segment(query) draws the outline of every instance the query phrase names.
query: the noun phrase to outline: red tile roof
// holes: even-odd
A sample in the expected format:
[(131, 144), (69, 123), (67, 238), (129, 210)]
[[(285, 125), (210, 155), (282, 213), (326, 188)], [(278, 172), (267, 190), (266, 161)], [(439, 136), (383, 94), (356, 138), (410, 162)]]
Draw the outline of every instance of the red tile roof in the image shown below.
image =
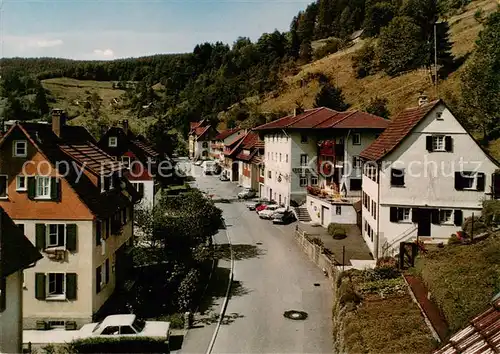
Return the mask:
[[(227, 155), (228, 156), (234, 155), (236, 153), (238, 154), (234, 158), (246, 161), (250, 160), (255, 154), (258, 150), (255, 145), (260, 142), (259, 135), (255, 132), (251, 131), (244, 135), (243, 138), (239, 142)], [(249, 155), (244, 154), (242, 150), (251, 150)]]
[(436, 100), (421, 106), (410, 108), (403, 111), (395, 117), (385, 131), (370, 145), (360, 154), (360, 157), (367, 159), (367, 160), (378, 161), (389, 153), (401, 143), (406, 136), (412, 131), (415, 126), (429, 114), (431, 110), (441, 102), (441, 100)]
[(307, 110), (296, 116), (290, 115), (257, 127), (255, 130), (288, 129), (342, 129), (365, 128), (384, 129), (391, 123), (386, 119), (365, 112), (355, 111), (340, 112), (324, 107)]
[(488, 309), (473, 319), (467, 327), (461, 330), (451, 337), (448, 343), (439, 350), (433, 353), (437, 354), (480, 353), (498, 353), (500, 350), (500, 299), (496, 298)]
[(234, 128), (232, 129), (228, 129), (221, 132), (215, 137), (215, 140), (223, 140), (235, 133), (236, 133), (242, 129), (240, 128)]

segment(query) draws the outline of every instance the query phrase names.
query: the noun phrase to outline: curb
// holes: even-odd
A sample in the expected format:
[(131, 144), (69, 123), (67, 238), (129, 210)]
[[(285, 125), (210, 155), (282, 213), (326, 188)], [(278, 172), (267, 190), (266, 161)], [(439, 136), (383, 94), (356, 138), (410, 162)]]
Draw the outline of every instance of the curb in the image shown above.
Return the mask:
[[(212, 277), (218, 260), (214, 258), (212, 262), (212, 266), (209, 277), (206, 284), (204, 289), (200, 298), (200, 300), (196, 308), (195, 309), (194, 313), (197, 313), (199, 309), (201, 301), (205, 296)], [(214, 250), (215, 252), (215, 247), (216, 245), (214, 241), (214, 236), (211, 236), (212, 240), (212, 247)]]
[(221, 310), (215, 331), (214, 332), (208, 348), (206, 354), (210, 354), (212, 351), (219, 330), (222, 323), (223, 318), (225, 314), (227, 307), (233, 280), (234, 260), (232, 247), (231, 243), (231, 239), (224, 219), (223, 223), (226, 228), (226, 235), (228, 239), (228, 243), (230, 250), (231, 260), (228, 288), (227, 286), (225, 297)]

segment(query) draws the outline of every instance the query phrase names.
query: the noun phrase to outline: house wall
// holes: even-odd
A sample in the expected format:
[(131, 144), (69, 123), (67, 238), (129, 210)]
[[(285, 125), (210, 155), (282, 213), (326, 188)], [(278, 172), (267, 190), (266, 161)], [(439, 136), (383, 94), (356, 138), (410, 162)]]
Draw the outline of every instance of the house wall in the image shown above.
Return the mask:
[(240, 169), (239, 181), (241, 185), (245, 188), (252, 188), (252, 172), (251, 165), (248, 163), (240, 161), (239, 163), (241, 168)]
[[(197, 159), (208, 159), (209, 157), (210, 145), (210, 141), (206, 140), (200, 140), (196, 139), (194, 143), (194, 158)], [(206, 147), (204, 147), (204, 144), (206, 144)]]
[(0, 312), (0, 353), (22, 353), (22, 275), (22, 271), (18, 271), (6, 277), (6, 306), (4, 311)]
[(144, 193), (143, 197), (139, 203), (134, 206), (137, 208), (142, 208), (144, 207), (149, 208), (153, 207), (155, 199), (155, 182), (152, 180), (130, 180), (131, 183), (140, 183), (144, 185)]
[[(300, 167), (300, 159), (302, 154), (308, 154), (308, 162), (315, 162), (308, 165), (313, 169), (316, 169), (317, 155), (318, 151), (317, 144), (317, 138), (309, 132), (304, 133), (309, 137), (306, 143), (301, 143), (301, 134), (297, 132), (290, 133), (291, 147), (291, 154), (290, 159), (291, 165), (291, 169)], [(300, 185), (300, 173), (295, 173), (292, 169), (291, 176), (291, 199), (299, 202), (305, 201), (307, 192), (306, 191), (306, 187)], [(307, 185), (311, 185), (311, 173), (307, 173)]]
[[(329, 223), (350, 224), (356, 224), (357, 216), (355, 209), (351, 204), (339, 203), (334, 204), (313, 196), (307, 195), (306, 201), (307, 209), (312, 221), (320, 224), (324, 227), (328, 227)], [(340, 207), (340, 215), (337, 215), (337, 207)], [(323, 224), (321, 221), (321, 213), (325, 213), (323, 217)]]
[[(378, 183), (367, 177), (368, 176), (362, 175), (362, 186), (363, 190), (370, 199), (370, 209), (369, 211), (362, 202), (362, 217), (361, 234), (373, 255), (375, 252), (378, 228), (377, 219), (381, 219), (380, 213), (380, 209), (378, 195)], [(370, 233), (372, 232), (368, 233), (365, 223), (368, 223), (373, 231), (373, 240)], [(376, 205), (375, 210), (372, 215), (372, 208), (371, 204), (372, 200)]]
[[(24, 231), (26, 236), (32, 243), (36, 245), (36, 224), (55, 223), (75, 223), (77, 227), (77, 247), (74, 253), (66, 251), (65, 261), (50, 260), (42, 250), (43, 259), (39, 260), (34, 268), (29, 268), (24, 271), (23, 306), (24, 329), (36, 329), (36, 320), (74, 320), (81, 324), (91, 322), (92, 318), (92, 302), (94, 297), (93, 286), (94, 271), (92, 254), (94, 253), (95, 243), (93, 221), (44, 220), (22, 220), (14, 219), (15, 224), (24, 224)], [(35, 296), (35, 273), (57, 273), (77, 273), (77, 300), (38, 300)]]
[[(283, 134), (279, 135), (272, 135), (268, 134), (264, 136), (265, 150), (265, 175), (264, 179), (265, 193), (264, 197), (279, 202), (281, 195), (281, 201), (287, 205), (289, 205), (292, 185), (291, 183), (292, 173), (291, 169), (292, 163), (292, 141), (290, 137)], [(277, 181), (281, 175), (281, 182)], [(286, 162), (286, 156), (288, 156), (288, 162)], [(281, 162), (280, 159), (280, 153), (281, 155)]]

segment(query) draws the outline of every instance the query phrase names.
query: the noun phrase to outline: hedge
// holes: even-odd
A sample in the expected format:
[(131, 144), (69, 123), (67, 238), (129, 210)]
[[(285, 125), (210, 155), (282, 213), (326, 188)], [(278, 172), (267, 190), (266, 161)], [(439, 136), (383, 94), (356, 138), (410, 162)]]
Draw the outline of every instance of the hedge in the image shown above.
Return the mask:
[(70, 343), (71, 352), (76, 353), (149, 353), (169, 353), (169, 349), (168, 344), (163, 339), (147, 338), (104, 338), (100, 337), (98, 338), (88, 338), (74, 341)]

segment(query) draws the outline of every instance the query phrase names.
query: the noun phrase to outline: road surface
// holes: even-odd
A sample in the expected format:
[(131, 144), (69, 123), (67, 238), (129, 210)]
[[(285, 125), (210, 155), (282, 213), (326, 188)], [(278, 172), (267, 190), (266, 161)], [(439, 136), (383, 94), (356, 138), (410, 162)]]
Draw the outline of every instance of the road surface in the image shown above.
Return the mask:
[[(249, 211), (242, 202), (234, 201), (230, 203), (220, 203), (216, 205), (222, 209), (235, 259), (233, 285), (224, 320), (215, 339), (212, 353), (332, 353), (332, 291), (322, 271), (312, 264), (302, 252), (293, 240), (293, 231), (295, 224), (285, 226), (273, 225), (271, 221), (259, 219), (255, 211)], [(230, 182), (220, 182), (217, 176), (203, 176), (199, 167), (195, 167), (196, 186), (217, 198), (234, 199), (241, 188)], [(308, 315), (307, 320), (291, 320), (284, 317), (283, 313), (288, 310), (306, 311)]]

